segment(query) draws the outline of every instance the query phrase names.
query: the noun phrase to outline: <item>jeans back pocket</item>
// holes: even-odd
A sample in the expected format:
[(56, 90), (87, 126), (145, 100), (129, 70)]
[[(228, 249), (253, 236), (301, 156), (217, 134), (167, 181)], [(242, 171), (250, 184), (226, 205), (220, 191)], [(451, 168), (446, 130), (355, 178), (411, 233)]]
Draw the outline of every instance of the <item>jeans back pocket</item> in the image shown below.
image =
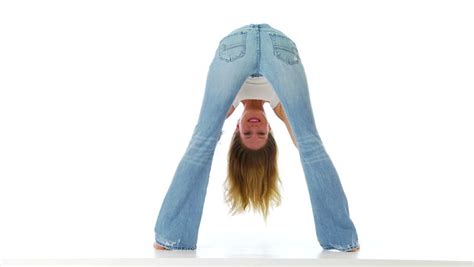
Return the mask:
[(270, 36), (273, 46), (273, 50), (274, 54), (277, 58), (290, 65), (296, 64), (300, 62), (300, 57), (296, 45), (292, 40), (285, 36), (273, 33), (271, 33)]
[(219, 45), (219, 58), (227, 62), (232, 62), (246, 55), (246, 40), (247, 32), (239, 32), (227, 36), (222, 39)]

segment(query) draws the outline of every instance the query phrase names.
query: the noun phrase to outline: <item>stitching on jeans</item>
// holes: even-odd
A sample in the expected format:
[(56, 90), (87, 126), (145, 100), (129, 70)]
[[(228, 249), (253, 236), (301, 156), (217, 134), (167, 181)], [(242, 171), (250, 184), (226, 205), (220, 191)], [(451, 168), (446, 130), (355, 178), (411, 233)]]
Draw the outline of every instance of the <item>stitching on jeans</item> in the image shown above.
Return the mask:
[[(269, 35), (272, 42), (273, 49), (273, 53), (275, 57), (289, 65), (292, 65), (300, 63), (300, 59), (298, 50), (297, 49), (296, 45), (291, 39), (286, 36), (279, 34), (274, 33), (270, 33)], [(281, 46), (277, 44), (276, 36), (277, 37), (285, 40), (291, 45), (291, 49), (285, 46)], [(292, 60), (288, 58), (282, 56), (280, 52), (280, 51), (284, 51), (294, 56)]]
[[(239, 59), (240, 59), (246, 55), (247, 46), (246, 43), (247, 36), (247, 32), (241, 31), (234, 33), (227, 36), (222, 39), (219, 44), (218, 51), (219, 58), (227, 62), (233, 62)], [(225, 53), (227, 51), (234, 48), (239, 48), (237, 47), (242, 47), (242, 51), (237, 55), (232, 56)], [(237, 43), (238, 42), (231, 42), (230, 44), (226, 43), (227, 40), (237, 35), (241, 35), (242, 37), (242, 41)]]

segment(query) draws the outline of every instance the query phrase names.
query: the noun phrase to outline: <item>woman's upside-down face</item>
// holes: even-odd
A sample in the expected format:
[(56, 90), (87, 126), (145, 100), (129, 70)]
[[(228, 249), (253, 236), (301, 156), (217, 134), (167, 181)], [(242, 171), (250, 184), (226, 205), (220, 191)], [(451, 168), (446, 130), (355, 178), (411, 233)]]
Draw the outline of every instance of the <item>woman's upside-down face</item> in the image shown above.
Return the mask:
[(253, 150), (257, 150), (263, 147), (266, 143), (268, 139), (268, 135), (270, 130), (270, 127), (263, 110), (245, 110), (242, 115), (238, 122), (236, 131), (239, 131), (240, 136), (243, 144), (248, 148)]

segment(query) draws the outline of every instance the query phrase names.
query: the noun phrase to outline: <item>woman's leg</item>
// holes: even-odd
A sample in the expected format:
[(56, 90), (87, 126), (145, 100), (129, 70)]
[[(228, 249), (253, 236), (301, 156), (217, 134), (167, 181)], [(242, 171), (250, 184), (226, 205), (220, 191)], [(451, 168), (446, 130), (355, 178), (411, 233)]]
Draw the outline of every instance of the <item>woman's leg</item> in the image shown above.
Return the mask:
[(161, 207), (155, 226), (155, 242), (169, 249), (191, 250), (196, 248), (199, 227), (206, 195), (212, 160), (216, 145), (219, 139), (226, 115), (232, 102), (246, 78), (255, 71), (255, 35), (250, 27), (244, 27), (233, 32), (222, 39), (209, 69), (204, 96), (197, 125), (194, 130), (188, 146), (177, 168)]
[(272, 84), (281, 101), (295, 136), (310, 196), (317, 236), (321, 246), (325, 249), (336, 249), (344, 251), (349, 251), (359, 247), (356, 229), (349, 215), (348, 203), (337, 172), (329, 156), (326, 151), (316, 128), (304, 69), (295, 44), (282, 33), (266, 25), (261, 31), (260, 40), (261, 38), (262, 55), (260, 64), (262, 73)]

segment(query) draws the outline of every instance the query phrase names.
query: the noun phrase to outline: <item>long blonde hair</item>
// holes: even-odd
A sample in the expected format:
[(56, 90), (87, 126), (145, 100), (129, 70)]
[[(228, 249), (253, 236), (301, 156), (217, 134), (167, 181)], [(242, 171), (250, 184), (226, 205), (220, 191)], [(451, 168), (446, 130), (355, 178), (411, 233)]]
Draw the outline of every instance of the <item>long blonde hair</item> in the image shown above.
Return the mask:
[(251, 150), (242, 143), (238, 129), (233, 135), (228, 155), (228, 170), (226, 182), (225, 200), (231, 207), (230, 211), (232, 215), (243, 212), (249, 207), (261, 213), (266, 223), (270, 207), (273, 205), (278, 206), (281, 204), (281, 196), (278, 186), (281, 182), (278, 174), (277, 161), (277, 147), (276, 142), (271, 132), (269, 132), (266, 144), (261, 148), (257, 150)]

